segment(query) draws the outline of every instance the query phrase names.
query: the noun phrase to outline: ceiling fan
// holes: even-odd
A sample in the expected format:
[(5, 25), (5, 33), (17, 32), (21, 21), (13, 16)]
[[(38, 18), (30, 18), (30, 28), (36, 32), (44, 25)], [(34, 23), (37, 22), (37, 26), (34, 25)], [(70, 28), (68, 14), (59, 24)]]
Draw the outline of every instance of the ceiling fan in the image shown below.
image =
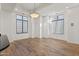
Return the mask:
[[(37, 8), (36, 5), (38, 4), (34, 3), (33, 5), (34, 5), (32, 12), (30, 14), (31, 18), (38, 18), (40, 15), (41, 14), (36, 11), (37, 10), (40, 8), (39, 4)], [(42, 5), (41, 9), (42, 8), (46, 7), (52, 4), (49, 3), (44, 3), (40, 5)]]
[[(16, 5), (15, 11), (18, 12), (18, 8), (20, 11), (19, 7), (20, 7), (24, 10), (26, 10), (24, 11), (29, 13), (27, 14), (32, 18), (37, 18), (41, 15), (40, 14), (38, 11), (40, 10), (41, 7), (41, 9), (50, 5), (52, 4), (46, 3), (47, 4), (41, 3), (43, 4), (39, 3), (32, 3), (34, 4), (31, 3), (29, 4), (16, 4)], [(32, 4), (31, 9), (25, 6), (30, 6), (28, 5)], [(23, 11), (22, 13), (25, 14)]]
[[(28, 11), (29, 16), (34, 19), (34, 18), (38, 18), (40, 15), (37, 11), (38, 7), (39, 9), (39, 4), (37, 8), (36, 5), (38, 4), (34, 3), (32, 5), (32, 9), (27, 9), (29, 8), (25, 9), (25, 7), (21, 4), (16, 4), (16, 8), (15, 9), (14, 8), (15, 12), (19, 12), (21, 11), (17, 11), (21, 9), (17, 7), (20, 7), (26, 11), (27, 13)], [(25, 14), (23, 11), (22, 14)]]
[(41, 15), (37, 12), (36, 13), (36, 9), (35, 4), (34, 2), (34, 6), (33, 10), (30, 14), (31, 18), (37, 18)]

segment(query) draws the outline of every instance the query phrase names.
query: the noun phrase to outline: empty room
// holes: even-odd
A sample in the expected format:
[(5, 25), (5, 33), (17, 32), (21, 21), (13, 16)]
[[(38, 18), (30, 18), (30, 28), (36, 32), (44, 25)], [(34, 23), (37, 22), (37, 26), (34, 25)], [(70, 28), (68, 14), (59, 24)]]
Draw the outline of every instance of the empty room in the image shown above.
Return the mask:
[(0, 3), (0, 56), (78, 56), (79, 54), (79, 3)]

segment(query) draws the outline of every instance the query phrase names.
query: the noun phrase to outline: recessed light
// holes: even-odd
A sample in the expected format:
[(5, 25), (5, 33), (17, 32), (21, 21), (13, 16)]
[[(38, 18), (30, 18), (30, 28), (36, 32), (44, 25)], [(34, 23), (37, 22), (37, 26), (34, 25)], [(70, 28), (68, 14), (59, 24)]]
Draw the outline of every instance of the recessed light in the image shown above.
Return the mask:
[(64, 7), (68, 9), (69, 7), (68, 6)]
[(17, 7), (16, 9), (15, 7), (15, 11), (18, 11)]

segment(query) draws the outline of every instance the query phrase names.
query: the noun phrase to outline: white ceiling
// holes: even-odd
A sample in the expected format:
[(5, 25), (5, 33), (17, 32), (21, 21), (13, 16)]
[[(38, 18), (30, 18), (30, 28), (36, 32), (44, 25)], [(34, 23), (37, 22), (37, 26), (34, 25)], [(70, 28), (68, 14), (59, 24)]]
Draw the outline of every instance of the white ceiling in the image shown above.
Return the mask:
[(37, 10), (47, 6), (51, 4), (49, 3), (19, 3), (21, 4), (16, 4), (18, 5), (22, 7), (22, 8), (26, 10), (31, 11), (35, 9)]
[(41, 9), (41, 8), (46, 7), (51, 4), (49, 3), (1, 3), (1, 8), (2, 10), (11, 11), (15, 9), (16, 8), (20, 9), (18, 8), (22, 9), (21, 8), (29, 12), (33, 11), (34, 9), (37, 10)]
[[(36, 12), (37, 11), (41, 13), (48, 13), (49, 11), (56, 12), (61, 11), (67, 7), (71, 8), (74, 7), (79, 6), (79, 3), (35, 3)], [(1, 9), (7, 11), (13, 11), (16, 7), (17, 9), (20, 8), (19, 10), (22, 9), (26, 11), (30, 12), (34, 10), (34, 3), (1, 3)]]
[(79, 8), (79, 3), (54, 3), (48, 7), (44, 8), (41, 10), (40, 9), (41, 12), (54, 11), (54, 12), (63, 11), (65, 9), (70, 8), (74, 8), (78, 6)]
[(53, 3), (53, 4), (45, 8), (41, 8), (43, 9), (38, 12), (45, 14), (44, 13), (46, 14), (51, 13), (61, 12), (69, 8), (69, 9), (72, 8), (79, 7), (79, 3)]

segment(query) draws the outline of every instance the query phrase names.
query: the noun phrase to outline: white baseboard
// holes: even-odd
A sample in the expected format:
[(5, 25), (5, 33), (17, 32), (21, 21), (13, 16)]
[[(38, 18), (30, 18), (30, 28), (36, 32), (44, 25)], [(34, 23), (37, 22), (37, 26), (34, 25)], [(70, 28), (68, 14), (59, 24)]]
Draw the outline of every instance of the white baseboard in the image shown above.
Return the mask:
[(68, 43), (77, 44), (79, 45), (79, 42), (75, 42), (68, 40), (67, 41)]
[[(77, 42), (73, 42), (69, 40), (64, 39), (66, 40), (55, 38), (50, 37), (52, 38), (47, 37), (49, 38), (45, 37), (40, 37), (42, 38), (38, 37), (29, 37), (27, 38), (22, 38), (25, 39), (35, 39), (33, 38), (38, 39), (53, 39), (66, 41), (67, 43), (78, 44), (79, 46), (79, 43)], [(14, 39), (16, 40), (11, 40), (9, 41), (10, 43), (18, 40), (23, 40), (21, 39)]]

